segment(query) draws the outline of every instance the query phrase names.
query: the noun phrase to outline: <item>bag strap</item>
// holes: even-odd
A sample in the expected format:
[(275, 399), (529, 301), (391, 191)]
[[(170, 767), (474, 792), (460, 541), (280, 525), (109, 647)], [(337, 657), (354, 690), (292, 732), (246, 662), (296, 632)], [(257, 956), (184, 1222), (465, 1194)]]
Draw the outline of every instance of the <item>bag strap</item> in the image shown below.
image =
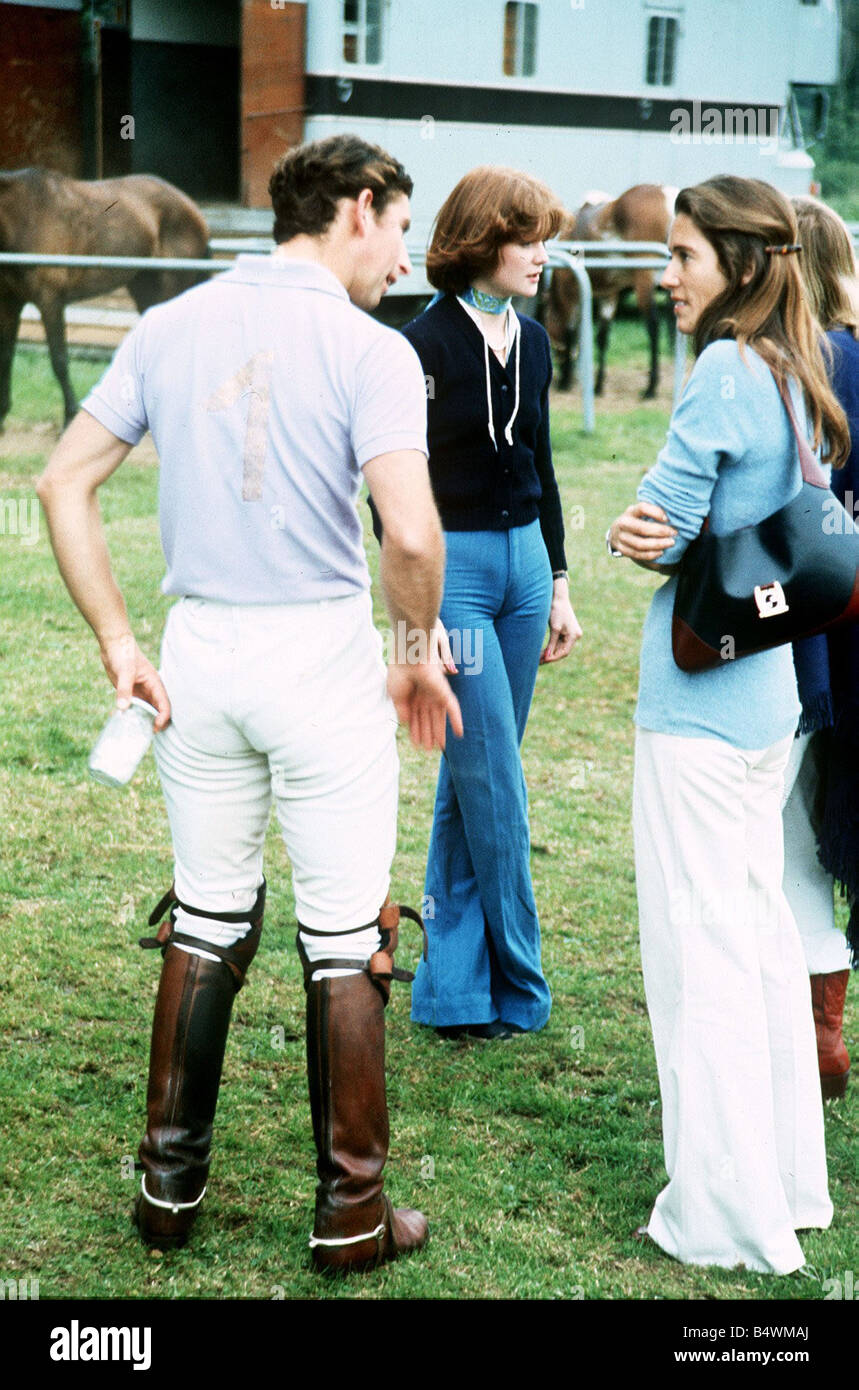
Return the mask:
[(814, 486), (828, 490), (829, 484), (806, 439), (798, 427), (789, 393), (785, 383), (777, 383), (780, 394), (787, 410), (797, 443), (801, 470), (804, 481)]

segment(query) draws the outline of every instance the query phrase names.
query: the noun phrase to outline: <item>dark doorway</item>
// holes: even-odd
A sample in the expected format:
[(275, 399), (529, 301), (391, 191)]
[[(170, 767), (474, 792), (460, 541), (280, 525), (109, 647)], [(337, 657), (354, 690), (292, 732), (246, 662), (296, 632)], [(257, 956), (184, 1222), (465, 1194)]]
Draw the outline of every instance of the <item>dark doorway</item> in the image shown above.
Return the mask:
[(134, 172), (159, 174), (196, 199), (237, 201), (239, 194), (239, 49), (202, 44), (131, 41), (131, 112), (135, 119), (132, 159)]

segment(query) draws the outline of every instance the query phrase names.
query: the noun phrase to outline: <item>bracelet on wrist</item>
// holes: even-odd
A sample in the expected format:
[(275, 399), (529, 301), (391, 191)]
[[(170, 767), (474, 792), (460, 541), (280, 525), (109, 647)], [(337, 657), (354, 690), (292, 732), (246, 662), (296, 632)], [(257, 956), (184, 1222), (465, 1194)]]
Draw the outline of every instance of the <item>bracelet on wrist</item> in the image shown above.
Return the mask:
[(605, 536), (607, 550), (609, 555), (614, 558), (624, 558), (623, 552), (614, 548), (611, 541), (611, 526), (609, 526)]

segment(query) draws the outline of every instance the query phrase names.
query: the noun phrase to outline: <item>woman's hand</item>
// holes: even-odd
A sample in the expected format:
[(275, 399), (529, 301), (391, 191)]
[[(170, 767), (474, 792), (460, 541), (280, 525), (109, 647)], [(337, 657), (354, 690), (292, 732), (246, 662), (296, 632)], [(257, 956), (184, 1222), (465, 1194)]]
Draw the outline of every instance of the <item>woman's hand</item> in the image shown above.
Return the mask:
[(540, 659), (540, 664), (546, 664), (560, 660), (567, 656), (575, 643), (582, 637), (582, 630), (569, 600), (568, 583), (565, 577), (555, 580), (549, 619), (550, 637)]
[(665, 512), (655, 504), (647, 502), (634, 502), (612, 523), (608, 533), (608, 539), (612, 549), (639, 563), (659, 562), (664, 552), (672, 547), (677, 535), (676, 529), (672, 527)]

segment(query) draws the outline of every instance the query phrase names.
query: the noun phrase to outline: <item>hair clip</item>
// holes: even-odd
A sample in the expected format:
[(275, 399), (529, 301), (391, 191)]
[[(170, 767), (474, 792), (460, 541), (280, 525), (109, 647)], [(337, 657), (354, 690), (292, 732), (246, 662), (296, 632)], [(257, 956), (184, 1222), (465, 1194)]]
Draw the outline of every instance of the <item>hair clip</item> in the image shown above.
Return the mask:
[(783, 245), (773, 245), (765, 247), (766, 254), (775, 254), (786, 255), (792, 253), (800, 253), (803, 247), (799, 244), (787, 244)]

